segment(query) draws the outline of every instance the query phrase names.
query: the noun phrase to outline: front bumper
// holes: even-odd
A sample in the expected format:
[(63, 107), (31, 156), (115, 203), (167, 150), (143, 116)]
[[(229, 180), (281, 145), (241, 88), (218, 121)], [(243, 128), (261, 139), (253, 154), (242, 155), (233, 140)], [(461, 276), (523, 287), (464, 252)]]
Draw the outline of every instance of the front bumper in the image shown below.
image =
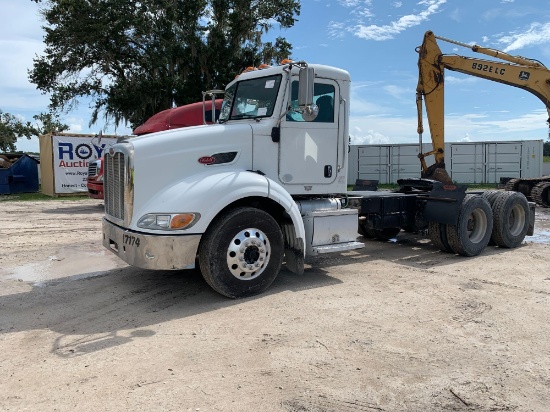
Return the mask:
[(102, 182), (100, 183), (88, 180), (87, 183), (88, 194), (90, 198), (99, 199), (104, 199), (103, 184)]
[(195, 262), (201, 235), (158, 235), (146, 234), (124, 229), (107, 221), (104, 217), (103, 222), (103, 246), (110, 250), (129, 265), (145, 269), (168, 270), (191, 269), (195, 268)]

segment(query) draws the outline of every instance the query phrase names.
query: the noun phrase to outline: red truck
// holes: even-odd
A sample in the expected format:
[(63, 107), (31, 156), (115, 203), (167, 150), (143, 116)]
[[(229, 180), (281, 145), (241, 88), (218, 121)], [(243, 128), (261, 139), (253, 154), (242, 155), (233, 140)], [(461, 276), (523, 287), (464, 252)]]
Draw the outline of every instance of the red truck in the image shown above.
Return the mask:
[[(138, 136), (171, 129), (202, 125), (205, 120), (207, 124), (213, 123), (212, 106), (207, 103), (203, 120), (203, 102), (198, 102), (162, 111), (154, 115), (143, 124), (134, 130), (133, 134)], [(89, 162), (87, 181), (88, 196), (92, 198), (99, 199), (104, 199), (103, 184), (103, 162), (101, 157), (99, 159)], [(218, 118), (221, 109), (222, 99), (217, 99), (215, 102), (215, 114), (214, 121)]]

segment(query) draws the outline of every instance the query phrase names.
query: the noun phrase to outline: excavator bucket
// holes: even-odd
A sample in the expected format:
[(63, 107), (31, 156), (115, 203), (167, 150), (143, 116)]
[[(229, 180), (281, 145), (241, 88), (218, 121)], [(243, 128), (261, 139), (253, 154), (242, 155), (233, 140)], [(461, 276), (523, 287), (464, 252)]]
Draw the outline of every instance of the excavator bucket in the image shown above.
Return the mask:
[(434, 168), (430, 174), (428, 170), (426, 173), (422, 173), (422, 178), (432, 179), (441, 182), (445, 184), (453, 184), (452, 180), (446, 170), (442, 168)]

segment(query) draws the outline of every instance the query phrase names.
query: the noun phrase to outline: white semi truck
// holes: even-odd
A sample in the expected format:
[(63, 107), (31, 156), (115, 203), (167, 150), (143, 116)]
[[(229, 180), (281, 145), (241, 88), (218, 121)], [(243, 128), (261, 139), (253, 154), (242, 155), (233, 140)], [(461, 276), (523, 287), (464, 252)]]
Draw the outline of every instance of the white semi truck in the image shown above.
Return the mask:
[(220, 118), (217, 124), (165, 131), (123, 141), (113, 145), (105, 156), (105, 216), (103, 222), (103, 244), (127, 263), (140, 268), (175, 270), (199, 267), (207, 283), (222, 295), (235, 298), (262, 293), (274, 280), (284, 262), (291, 272), (303, 273), (305, 256), (363, 248), (363, 236), (384, 239), (394, 236), (401, 230), (430, 230), (430, 236), (439, 249), (467, 256), (479, 255), (491, 239), (500, 247), (515, 247), (533, 230), (534, 208), (521, 193), (465, 194), (466, 187), (425, 179), (408, 179), (400, 182), (401, 188), (395, 192), (347, 192), (350, 75), (339, 68), (289, 61), (279, 66), (250, 70), (241, 74), (226, 87)]

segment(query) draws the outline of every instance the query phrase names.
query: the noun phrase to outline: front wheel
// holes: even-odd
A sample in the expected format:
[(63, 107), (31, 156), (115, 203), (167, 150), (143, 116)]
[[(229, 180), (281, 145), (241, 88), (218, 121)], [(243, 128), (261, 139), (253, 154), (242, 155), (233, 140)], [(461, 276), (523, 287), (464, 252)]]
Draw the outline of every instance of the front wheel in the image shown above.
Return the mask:
[(278, 224), (271, 215), (261, 210), (248, 207), (243, 207), (228, 211), (217, 219), (206, 232), (199, 253), (199, 263), (201, 271), (205, 280), (214, 290), (223, 295), (232, 298), (242, 298), (262, 293), (270, 286), (278, 274), (281, 267), (284, 250), (282, 233)]

